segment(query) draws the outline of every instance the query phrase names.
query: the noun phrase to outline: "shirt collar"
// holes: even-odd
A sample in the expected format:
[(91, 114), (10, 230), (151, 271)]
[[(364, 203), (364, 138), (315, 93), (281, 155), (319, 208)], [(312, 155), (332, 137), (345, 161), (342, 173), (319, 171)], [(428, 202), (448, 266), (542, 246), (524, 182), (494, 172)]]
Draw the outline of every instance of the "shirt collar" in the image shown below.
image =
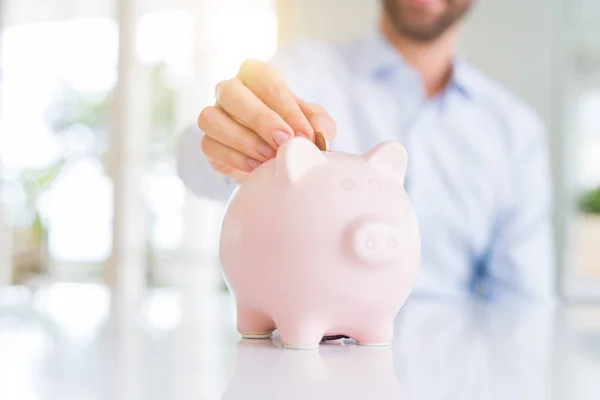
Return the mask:
[[(388, 74), (396, 70), (403, 69), (413, 69), (407, 65), (400, 53), (393, 48), (379, 29), (371, 32), (359, 42), (359, 48), (357, 53), (358, 57), (356, 66), (360, 72), (366, 75), (374, 77), (384, 77)], [(449, 89), (455, 90), (469, 99), (474, 94), (469, 84), (468, 73), (466, 66), (462, 60), (455, 58), (453, 61), (453, 69), (449, 84)]]

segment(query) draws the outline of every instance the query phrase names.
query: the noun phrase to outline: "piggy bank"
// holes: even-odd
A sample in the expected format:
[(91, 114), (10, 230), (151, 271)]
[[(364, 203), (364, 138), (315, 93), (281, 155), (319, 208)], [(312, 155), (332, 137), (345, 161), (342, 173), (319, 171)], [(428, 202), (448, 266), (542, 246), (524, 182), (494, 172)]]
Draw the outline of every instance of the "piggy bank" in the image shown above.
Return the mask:
[(290, 348), (316, 348), (324, 336), (347, 336), (362, 345), (388, 345), (393, 337), (393, 323), (396, 315), (407, 298), (417, 274), (420, 258), (420, 242), (417, 219), (403, 185), (407, 164), (407, 154), (402, 146), (394, 142), (384, 142), (362, 155), (339, 152), (323, 152), (307, 138), (295, 137), (284, 143), (278, 150), (276, 157), (256, 168), (238, 187), (230, 199), (222, 223), (219, 250), (224, 279), (235, 299), (237, 312), (237, 329), (244, 338), (266, 338), (277, 328), (284, 346)]

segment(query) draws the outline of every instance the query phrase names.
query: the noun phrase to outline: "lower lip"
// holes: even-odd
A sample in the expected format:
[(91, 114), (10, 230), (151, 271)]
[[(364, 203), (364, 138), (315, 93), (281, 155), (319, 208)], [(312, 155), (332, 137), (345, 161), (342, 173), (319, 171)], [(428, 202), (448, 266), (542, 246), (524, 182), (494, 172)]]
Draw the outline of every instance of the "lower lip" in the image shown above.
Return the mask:
[(424, 8), (438, 8), (442, 6), (443, 0), (408, 0), (408, 1), (413, 7)]

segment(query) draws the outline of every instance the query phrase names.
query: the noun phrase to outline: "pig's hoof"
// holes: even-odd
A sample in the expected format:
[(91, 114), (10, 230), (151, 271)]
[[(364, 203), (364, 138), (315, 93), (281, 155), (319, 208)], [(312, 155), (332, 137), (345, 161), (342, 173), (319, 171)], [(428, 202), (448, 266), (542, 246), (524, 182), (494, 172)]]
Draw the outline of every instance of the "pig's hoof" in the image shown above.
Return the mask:
[(271, 338), (272, 336), (272, 332), (264, 332), (262, 333), (243, 333), (241, 334), (242, 338), (247, 339), (264, 339)]
[(358, 341), (357, 344), (358, 345), (362, 346), (377, 347), (386, 347), (391, 346), (391, 343), (389, 342), (362, 342)]
[(284, 342), (283, 347), (287, 349), (298, 350), (318, 350), (319, 346), (319, 344), (310, 345), (294, 344), (285, 344)]

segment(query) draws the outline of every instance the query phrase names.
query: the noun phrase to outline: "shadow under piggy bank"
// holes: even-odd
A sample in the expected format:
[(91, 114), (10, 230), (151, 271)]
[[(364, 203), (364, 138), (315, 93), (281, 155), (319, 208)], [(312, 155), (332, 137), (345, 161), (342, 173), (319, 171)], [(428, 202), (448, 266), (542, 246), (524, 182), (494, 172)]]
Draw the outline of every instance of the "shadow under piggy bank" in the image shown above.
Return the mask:
[(400, 400), (406, 398), (403, 388), (394, 373), (394, 361), (393, 352), (390, 347), (365, 347), (353, 345), (322, 345), (319, 350), (305, 351), (292, 351), (284, 349), (280, 342), (267, 339), (259, 340), (243, 339), (238, 344), (234, 374), (222, 398), (223, 400), (254, 399), (268, 400), (273, 399), (309, 399), (313, 400), (326, 399), (391, 399)]

